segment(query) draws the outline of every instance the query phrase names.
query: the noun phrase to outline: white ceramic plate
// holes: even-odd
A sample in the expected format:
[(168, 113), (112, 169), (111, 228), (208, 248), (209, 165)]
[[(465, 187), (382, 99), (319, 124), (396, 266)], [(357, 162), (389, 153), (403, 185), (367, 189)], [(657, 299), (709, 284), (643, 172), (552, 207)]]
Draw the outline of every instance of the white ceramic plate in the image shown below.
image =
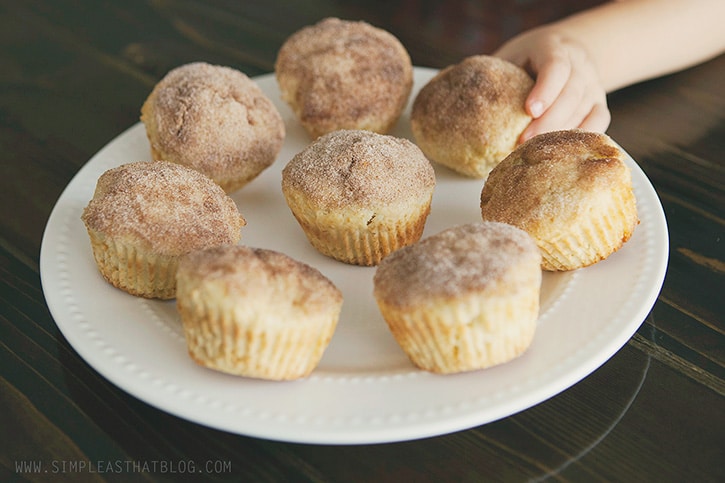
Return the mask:
[[(391, 442), (433, 436), (477, 426), (519, 412), (561, 392), (594, 371), (626, 343), (650, 312), (663, 282), (668, 257), (668, 236), (662, 208), (653, 187), (633, 160), (629, 159), (641, 221), (630, 241), (620, 251), (595, 266), (569, 273), (544, 274), (539, 327), (531, 348), (520, 358), (501, 366), (465, 374), (440, 376), (415, 369), (391, 336), (372, 297), (373, 268), (346, 265), (320, 255), (310, 245), (286, 206), (280, 187), (281, 171), (289, 159), (310, 142), (290, 111), (281, 101), (273, 75), (264, 75), (255, 79), (282, 112), (287, 126), (287, 138), (278, 160), (258, 178), (233, 196), (247, 221), (241, 243), (278, 250), (318, 268), (342, 290), (345, 300), (339, 326), (318, 368), (305, 380), (290, 382), (261, 381), (226, 375), (197, 366), (189, 359), (174, 302), (152, 301), (134, 297), (107, 284), (98, 273), (80, 214), (92, 196), (98, 177), (106, 170), (124, 163), (151, 158), (143, 125), (136, 124), (103, 148), (75, 176), (60, 197), (50, 217), (43, 238), (40, 261), (42, 283), (48, 306), (63, 335), (86, 362), (117, 386), (149, 404), (180, 417), (221, 430), (263, 438), (307, 443), (340, 444)], [(444, 168), (436, 167), (437, 185), (424, 237), (456, 224), (480, 221), (479, 198), (483, 181), (465, 179)], [(415, 92), (434, 74), (434, 70), (415, 68)], [(404, 114), (394, 134), (410, 138), (408, 113)]]

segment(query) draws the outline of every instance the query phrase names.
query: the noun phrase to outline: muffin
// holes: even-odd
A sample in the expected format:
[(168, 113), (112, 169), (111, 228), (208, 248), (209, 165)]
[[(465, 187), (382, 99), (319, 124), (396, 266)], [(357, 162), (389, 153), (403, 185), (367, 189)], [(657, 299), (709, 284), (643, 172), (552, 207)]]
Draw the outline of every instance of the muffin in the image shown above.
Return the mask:
[(333, 335), (339, 316), (343, 300), (340, 291), (318, 271), (279, 252), (237, 245), (211, 248), (190, 253), (180, 261), (177, 276), (178, 289), (177, 306), (182, 322), (190, 356), (200, 365), (222, 372), (249, 377), (274, 380), (290, 380), (307, 376), (318, 364)]
[(607, 135), (579, 130), (567, 130), (546, 133), (533, 137), (518, 147), (491, 172), (481, 192), (481, 212), (484, 220), (508, 223), (527, 231), (536, 241), (542, 252), (544, 270), (563, 271), (585, 267), (603, 260), (620, 248), (631, 237), (638, 222), (637, 210), (630, 170), (625, 162), (623, 153)]
[(445, 374), (482, 369), (507, 362), (519, 356), (530, 346), (536, 330), (542, 276), (540, 252), (531, 237), (522, 230), (502, 223), (486, 222), (455, 226), (395, 252), (381, 262), (374, 276), (374, 295), (382, 315), (398, 343), (416, 366), (427, 371)]
[(281, 148), (285, 134), (284, 124), (278, 110), (254, 82), (241, 72), (224, 66), (217, 66), (199, 62), (184, 65), (170, 71), (153, 89), (141, 108), (141, 120), (145, 126), (153, 159), (178, 163), (200, 171), (213, 179), (228, 193), (241, 188), (274, 162)]
[(493, 167), (516, 147), (519, 137), (532, 119), (524, 110), (525, 101), (534, 83), (530, 76), (520, 67), (496, 57), (476, 55), (444, 69), (423, 86), (415, 98), (411, 114), (411, 126), (415, 141), (430, 159), (450, 168), (459, 173), (472, 178), (485, 178)]
[(413, 83), (412, 65), (409, 55), (401, 43), (392, 34), (366, 23), (327, 18), (314, 25), (303, 28), (287, 39), (279, 50), (275, 66), (275, 71), (282, 98), (290, 106), (302, 125), (313, 139), (338, 129), (363, 129), (385, 134), (393, 127), (407, 103)]
[(103, 277), (114, 286), (131, 294), (148, 298), (174, 299), (176, 289), (175, 274), (179, 257), (193, 250), (227, 244), (236, 244), (241, 238), (240, 228), (246, 223), (233, 201), (212, 179), (194, 170), (170, 162), (137, 162), (123, 165), (104, 172), (98, 179), (94, 194), (81, 216), (89, 234), (94, 258)]
[(435, 182), (434, 170), (421, 151), (408, 140), (361, 130), (341, 130), (324, 135), (294, 156), (282, 171), (282, 190), (289, 207), (312, 245), (323, 254), (349, 264), (372, 266), (396, 249), (413, 243), (421, 237), (430, 208)]

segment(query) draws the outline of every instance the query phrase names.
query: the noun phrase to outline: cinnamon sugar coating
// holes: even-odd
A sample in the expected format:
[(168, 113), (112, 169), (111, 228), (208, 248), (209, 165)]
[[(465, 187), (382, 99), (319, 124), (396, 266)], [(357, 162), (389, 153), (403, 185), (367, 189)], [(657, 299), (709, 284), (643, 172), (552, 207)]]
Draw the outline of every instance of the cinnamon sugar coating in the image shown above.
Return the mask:
[(531, 275), (531, 265), (538, 270), (541, 256), (533, 240), (526, 232), (510, 225), (494, 222), (458, 225), (426, 238), (415, 244), (396, 251), (381, 262), (374, 277), (374, 292), (377, 299), (387, 305), (402, 308), (459, 300), (474, 292), (493, 296), (503, 293), (515, 287), (521, 274), (518, 270), (518, 266), (529, 267), (522, 274), (528, 279)]
[(327, 312), (331, 306), (336, 306), (342, 304), (342, 294), (329, 279), (316, 269), (306, 264), (293, 259), (282, 253), (271, 250), (238, 245), (232, 246), (227, 245), (192, 252), (181, 259), (177, 276), (188, 281), (191, 287), (205, 285), (225, 289), (216, 293), (221, 297), (237, 298), (237, 303), (250, 304), (257, 304), (261, 307), (268, 303), (267, 311), (284, 315), (279, 319), (284, 323), (292, 325), (297, 323), (293, 314), (311, 314)]
[(398, 119), (408, 100), (412, 87), (412, 65), (409, 55), (401, 43), (390, 33), (366, 23), (327, 18), (314, 25), (303, 28), (294, 34), (284, 43), (279, 51), (275, 66), (275, 71), (282, 97), (290, 106), (304, 127), (313, 138), (338, 129), (364, 129), (382, 133), (388, 132)]
[(82, 219), (88, 228), (109, 238), (123, 241), (153, 253), (177, 257), (192, 250), (223, 244), (236, 244), (240, 238), (240, 229), (245, 223), (234, 202), (223, 190), (208, 177), (196, 171), (177, 164), (166, 162), (135, 162), (105, 171), (98, 180), (94, 195), (82, 213)]
[(416, 142), (430, 159), (469, 177), (484, 178), (495, 165), (515, 148), (520, 135), (532, 119), (524, 110), (525, 100), (534, 84), (529, 75), (520, 67), (496, 57), (478, 55), (469, 57), (457, 64), (449, 66), (441, 71), (420, 90), (414, 101), (411, 114), (411, 126)]
[(353, 205), (362, 206), (390, 203), (431, 191), (435, 184), (434, 170), (417, 146), (406, 139), (360, 130), (341, 130), (325, 135), (309, 145), (295, 156), (283, 170), (283, 188), (296, 190), (304, 193), (310, 201), (321, 206), (335, 208)]
[(455, 226), (395, 252), (382, 261), (374, 276), (374, 296), (381, 313), (398, 344), (417, 367), (436, 373), (447, 374), (486, 368), (509, 361), (523, 353), (531, 344), (536, 330), (542, 277), (540, 253), (532, 238), (520, 229), (502, 223), (486, 222)]
[(287, 203), (311, 244), (321, 253), (346, 263), (371, 266), (376, 264), (388, 254), (402, 246), (408, 245), (418, 240), (422, 234), (429, 211), (435, 185), (435, 171), (417, 146), (407, 140), (363, 130), (339, 130), (322, 136), (292, 158), (282, 172), (282, 190)]
[(342, 294), (331, 281), (314, 268), (278, 252), (266, 249), (227, 245), (193, 252), (182, 258), (177, 273), (177, 307), (181, 317), (189, 354), (195, 362), (212, 369), (236, 375), (274, 380), (290, 380), (307, 376), (318, 364), (335, 331), (343, 301)]
[(606, 134), (578, 130), (566, 130), (546, 133), (534, 137), (521, 145), (490, 172), (481, 194), (482, 219), (512, 224), (530, 233), (537, 241), (544, 254), (544, 268), (548, 270), (570, 270), (590, 265), (604, 259), (617, 250), (631, 237), (638, 222), (636, 203), (629, 168), (624, 161), (624, 155)]
[(283, 142), (285, 130), (281, 116), (274, 105), (251, 79), (241, 72), (230, 68), (198, 62), (181, 66), (172, 70), (158, 83), (142, 106), (141, 119), (146, 128), (153, 158), (178, 163), (198, 170), (211, 177), (228, 192), (241, 188), (274, 162)]

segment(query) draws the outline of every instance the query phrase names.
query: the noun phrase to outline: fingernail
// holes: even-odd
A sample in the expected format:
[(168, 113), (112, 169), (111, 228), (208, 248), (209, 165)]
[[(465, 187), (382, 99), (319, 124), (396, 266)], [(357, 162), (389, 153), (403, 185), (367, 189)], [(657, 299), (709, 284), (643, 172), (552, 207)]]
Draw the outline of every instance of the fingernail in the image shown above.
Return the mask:
[(543, 103), (540, 101), (533, 101), (529, 106), (529, 110), (532, 117), (537, 118), (543, 114), (544, 108)]

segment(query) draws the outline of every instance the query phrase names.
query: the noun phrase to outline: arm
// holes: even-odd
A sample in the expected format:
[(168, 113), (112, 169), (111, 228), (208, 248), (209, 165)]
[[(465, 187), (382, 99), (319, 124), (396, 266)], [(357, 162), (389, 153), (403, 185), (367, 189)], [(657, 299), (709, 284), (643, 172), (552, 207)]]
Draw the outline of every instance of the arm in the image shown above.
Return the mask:
[(535, 119), (522, 135), (522, 141), (533, 135), (549, 130), (579, 127), (599, 131), (605, 131), (611, 118), (606, 104), (606, 93), (633, 83), (689, 67), (722, 53), (725, 48), (725, 29), (722, 24), (725, 14), (725, 0), (621, 0), (602, 5), (556, 22), (523, 33), (507, 42), (494, 54), (527, 68), (536, 78), (536, 84), (526, 102), (526, 109)]

